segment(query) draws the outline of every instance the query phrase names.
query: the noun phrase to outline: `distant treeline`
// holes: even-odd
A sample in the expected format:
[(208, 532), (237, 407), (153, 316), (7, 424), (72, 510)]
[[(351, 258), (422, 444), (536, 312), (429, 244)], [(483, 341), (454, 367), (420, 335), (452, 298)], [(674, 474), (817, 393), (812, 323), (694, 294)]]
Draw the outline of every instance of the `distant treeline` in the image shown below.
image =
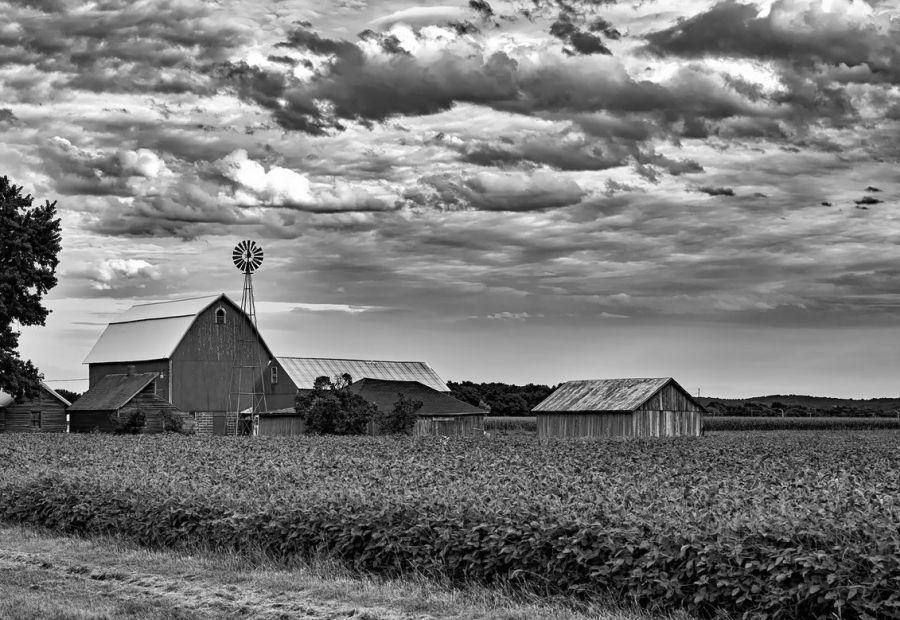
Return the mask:
[(455, 382), (449, 380), (447, 384), (453, 396), (472, 405), (490, 409), (490, 414), (500, 416), (531, 416), (531, 408), (535, 406), (548, 396), (556, 388), (545, 385), (531, 384), (521, 386), (502, 383), (476, 383), (469, 381)]
[(898, 417), (900, 410), (900, 398), (854, 399), (843, 399), (824, 397), (789, 395), (776, 395), (746, 399), (729, 399), (699, 398), (700, 402), (705, 405), (710, 415), (737, 416), (790, 417)]

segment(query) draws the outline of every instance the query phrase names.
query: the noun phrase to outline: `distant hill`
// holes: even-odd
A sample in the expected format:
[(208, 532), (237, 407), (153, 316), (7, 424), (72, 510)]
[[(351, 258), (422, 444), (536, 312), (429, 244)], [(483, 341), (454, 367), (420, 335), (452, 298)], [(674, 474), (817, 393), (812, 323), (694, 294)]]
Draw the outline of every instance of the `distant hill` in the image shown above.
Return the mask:
[(742, 399), (733, 399), (709, 397), (701, 397), (697, 399), (713, 414), (726, 415), (760, 415), (769, 416), (773, 415), (798, 416), (897, 416), (900, 411), (900, 398), (849, 399), (803, 395), (771, 395)]

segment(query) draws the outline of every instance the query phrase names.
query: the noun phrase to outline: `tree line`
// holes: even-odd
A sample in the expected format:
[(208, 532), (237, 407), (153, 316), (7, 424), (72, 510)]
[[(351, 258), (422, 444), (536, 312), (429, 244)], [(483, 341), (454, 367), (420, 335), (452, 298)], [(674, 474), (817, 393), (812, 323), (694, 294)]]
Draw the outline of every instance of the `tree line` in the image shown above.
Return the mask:
[(452, 396), (469, 404), (489, 410), (490, 415), (503, 416), (532, 416), (531, 409), (547, 397), (556, 388), (545, 385), (530, 383), (522, 386), (497, 382), (477, 383), (470, 381), (454, 382), (449, 380), (447, 384), (450, 389)]

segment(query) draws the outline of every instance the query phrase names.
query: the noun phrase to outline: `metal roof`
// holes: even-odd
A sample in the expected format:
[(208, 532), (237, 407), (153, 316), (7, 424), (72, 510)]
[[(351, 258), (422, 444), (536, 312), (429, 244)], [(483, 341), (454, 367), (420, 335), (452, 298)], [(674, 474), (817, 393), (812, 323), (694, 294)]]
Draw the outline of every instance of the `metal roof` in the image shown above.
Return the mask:
[(365, 378), (351, 384), (350, 389), (378, 407), (382, 411), (391, 411), (401, 393), (409, 398), (422, 402), (422, 406), (417, 412), (418, 416), (472, 415), (485, 415), (486, 411), (455, 398), (448, 394), (440, 392), (417, 381), (402, 381), (371, 379)]
[(450, 392), (449, 387), (426, 362), (406, 361), (355, 360), (346, 359), (277, 357), (278, 361), (298, 389), (312, 389), (315, 379), (321, 376), (332, 378), (336, 375), (349, 374), (354, 382), (363, 378), (406, 381), (417, 381), (440, 392)]
[(588, 411), (632, 411), (642, 405), (673, 378), (667, 377), (663, 378), (629, 378), (570, 381), (561, 385), (545, 399), (531, 410), (535, 412)]
[(69, 407), (68, 411), (112, 411), (117, 410), (126, 404), (159, 375), (155, 371), (146, 373), (124, 374), (114, 374), (106, 375), (86, 392)]
[(130, 362), (170, 358), (193, 322), (200, 313), (218, 301), (225, 301), (239, 311), (239, 307), (224, 294), (136, 305), (110, 321), (83, 363)]
[[(71, 404), (68, 400), (63, 397), (41, 380), (40, 384), (48, 393), (67, 407)], [(14, 402), (14, 398), (9, 394), (1, 390), (0, 391), (0, 408), (6, 407)]]

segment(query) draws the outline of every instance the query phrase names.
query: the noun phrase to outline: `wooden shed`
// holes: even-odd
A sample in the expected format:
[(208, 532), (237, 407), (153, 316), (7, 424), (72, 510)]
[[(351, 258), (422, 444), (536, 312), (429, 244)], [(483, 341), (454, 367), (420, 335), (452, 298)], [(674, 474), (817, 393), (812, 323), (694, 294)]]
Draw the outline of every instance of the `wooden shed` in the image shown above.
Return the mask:
[(158, 433), (164, 431), (164, 417), (168, 414), (185, 415), (159, 393), (160, 387), (160, 374), (155, 372), (141, 373), (131, 372), (123, 374), (108, 374), (92, 385), (88, 391), (69, 407), (70, 425), (71, 432), (115, 432), (118, 424), (123, 423), (132, 415), (139, 411), (144, 414), (145, 419), (141, 433)]
[[(198, 434), (234, 434), (235, 416), (228, 416), (230, 392), (248, 392), (264, 378), (245, 373), (239, 387), (232, 384), (233, 361), (237, 334), (248, 334), (256, 329), (245, 313), (225, 294), (135, 305), (111, 321), (85, 360), (89, 367), (90, 390), (107, 376), (126, 372), (133, 365), (138, 373), (158, 373), (156, 394), (192, 417)], [(260, 336), (252, 357), (267, 365), (274, 357)], [(270, 391), (269, 382), (264, 380), (263, 385), (267, 395)]]
[(632, 378), (570, 381), (561, 385), (531, 411), (537, 415), (538, 438), (554, 437), (659, 436), (700, 435), (705, 409), (671, 377), (663, 378)]
[(296, 411), (294, 407), (288, 407), (280, 409), (265, 411), (258, 414), (256, 421), (256, 426), (254, 434), (260, 436), (288, 436), (303, 435), (305, 426), (303, 419)]
[(46, 384), (41, 382), (40, 391), (37, 397), (16, 403), (11, 395), (0, 391), (0, 432), (67, 432), (66, 408), (71, 404)]
[(392, 410), (401, 395), (422, 402), (422, 406), (417, 412), (418, 417), (413, 432), (415, 436), (431, 435), (436, 436), (468, 436), (483, 433), (485, 411), (416, 381), (402, 381), (371, 379), (362, 379), (350, 385), (350, 389), (377, 406), (379, 410), (387, 412)]

